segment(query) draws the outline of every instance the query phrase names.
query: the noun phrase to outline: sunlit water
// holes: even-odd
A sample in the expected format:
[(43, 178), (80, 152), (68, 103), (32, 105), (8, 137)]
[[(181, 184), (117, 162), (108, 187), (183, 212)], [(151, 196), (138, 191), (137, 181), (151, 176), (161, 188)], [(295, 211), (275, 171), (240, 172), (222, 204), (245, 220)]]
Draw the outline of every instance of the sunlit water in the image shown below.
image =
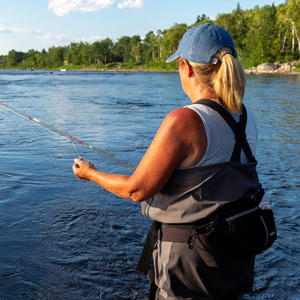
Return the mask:
[[(0, 286), (0, 299), (73, 299), (135, 299), (140, 300), (147, 297), (147, 280), (134, 272), (150, 221), (140, 215), (140, 206), (128, 200), (120, 199), (92, 183), (78, 180), (71, 169), (76, 153), (69, 142), (34, 125), (0, 106)], [(135, 167), (150, 143), (164, 116), (172, 109), (189, 104), (187, 96), (181, 90), (178, 74), (151, 73), (0, 71), (0, 101), (61, 130)], [(254, 292), (246, 295), (246, 299), (300, 300), (299, 282), (300, 276), (299, 206), (300, 168), (299, 160), (300, 148), (299, 136), (300, 124), (300, 76), (271, 76), (253, 77), (249, 75), (245, 101), (255, 115), (260, 138), (257, 151), (258, 169), (262, 181), (272, 202), (278, 229), (278, 239), (272, 248), (257, 257)], [(103, 171), (130, 174), (131, 170), (77, 143), (79, 154), (92, 162)]]

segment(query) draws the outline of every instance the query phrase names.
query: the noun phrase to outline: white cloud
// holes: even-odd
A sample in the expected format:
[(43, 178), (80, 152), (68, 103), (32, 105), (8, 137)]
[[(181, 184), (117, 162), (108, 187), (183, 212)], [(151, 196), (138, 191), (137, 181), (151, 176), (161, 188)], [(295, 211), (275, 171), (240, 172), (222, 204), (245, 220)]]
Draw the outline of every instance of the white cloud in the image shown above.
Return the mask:
[(66, 44), (70, 41), (69, 40), (65, 35), (61, 34), (57, 35), (53, 35), (49, 33), (47, 33), (43, 35), (42, 38), (43, 41), (50, 46), (55, 46), (59, 45)]
[(40, 30), (32, 30), (27, 28), (11, 27), (2, 27), (4, 26), (0, 27), (0, 33), (13, 34), (39, 34), (41, 33)]
[(144, 3), (143, 2), (145, 1), (141, 0), (127, 0), (123, 1), (124, 2), (118, 4), (118, 8), (120, 9), (135, 8), (140, 9), (142, 8)]
[(62, 34), (55, 35), (48, 33), (45, 34), (41, 36), (41, 37), (45, 44), (46, 45), (50, 46), (48, 47), (57, 46), (63, 46), (68, 45), (73, 42), (76, 43), (82, 42), (87, 43), (93, 43), (96, 41), (102, 40), (104, 38), (98, 35), (86, 37), (72, 37), (66, 36)]
[(63, 16), (73, 11), (90, 12), (94, 12), (98, 11), (102, 9), (108, 8), (114, 5), (114, 0), (51, 0), (48, 4), (48, 10), (52, 10), (55, 14), (59, 16)]
[(92, 43), (96, 41), (99, 41), (103, 39), (103, 37), (96, 35), (95, 36), (91, 36), (86, 38), (87, 37), (83, 37), (79, 39), (76, 40), (80, 42), (82, 41), (83, 42)]

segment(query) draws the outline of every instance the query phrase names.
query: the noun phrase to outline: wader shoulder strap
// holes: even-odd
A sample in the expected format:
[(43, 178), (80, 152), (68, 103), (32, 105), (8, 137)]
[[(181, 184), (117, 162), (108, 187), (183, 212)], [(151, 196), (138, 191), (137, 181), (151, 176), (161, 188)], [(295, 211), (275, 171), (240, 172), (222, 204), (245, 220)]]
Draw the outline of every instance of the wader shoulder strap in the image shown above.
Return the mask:
[(243, 149), (246, 155), (251, 162), (256, 162), (248, 142), (246, 138), (246, 134), (245, 132), (247, 120), (247, 113), (246, 109), (244, 105), (242, 105), (242, 113), (240, 117), (240, 121), (237, 123), (230, 113), (223, 107), (214, 101), (207, 99), (202, 99), (196, 102), (196, 103), (205, 105), (213, 109), (218, 112), (230, 127), (234, 133), (236, 141), (234, 149), (230, 161), (240, 163), (241, 148)]
[(147, 274), (148, 269), (152, 255), (155, 243), (157, 242), (157, 232), (161, 226), (161, 222), (154, 221), (151, 226), (148, 232), (141, 255), (135, 270), (136, 273), (143, 275)]

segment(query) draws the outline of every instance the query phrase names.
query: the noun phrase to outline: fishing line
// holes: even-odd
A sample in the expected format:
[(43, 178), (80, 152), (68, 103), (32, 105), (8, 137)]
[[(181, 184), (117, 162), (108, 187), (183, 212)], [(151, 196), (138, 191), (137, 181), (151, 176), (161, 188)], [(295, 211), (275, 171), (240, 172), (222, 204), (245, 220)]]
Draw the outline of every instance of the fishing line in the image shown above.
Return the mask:
[(74, 149), (80, 159), (81, 156), (78, 151), (76, 147), (75, 146), (74, 142), (71, 140), (70, 141), (70, 142), (74, 148)]
[(74, 137), (70, 135), (65, 132), (58, 129), (41, 121), (26, 114), (5, 104), (0, 102), (0, 105), (10, 111), (25, 119), (30, 121), (34, 124), (60, 137), (61, 138), (68, 140), (72, 145), (79, 158), (81, 157), (74, 143), (74, 141), (75, 141), (99, 153), (123, 165), (132, 170), (135, 170), (135, 168), (110, 155)]

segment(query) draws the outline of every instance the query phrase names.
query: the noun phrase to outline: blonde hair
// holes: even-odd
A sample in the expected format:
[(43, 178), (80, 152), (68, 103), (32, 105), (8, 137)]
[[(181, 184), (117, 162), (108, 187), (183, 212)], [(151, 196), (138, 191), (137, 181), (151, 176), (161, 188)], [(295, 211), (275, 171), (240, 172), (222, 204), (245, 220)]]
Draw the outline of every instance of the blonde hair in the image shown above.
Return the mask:
[(239, 61), (235, 59), (232, 55), (232, 51), (229, 47), (224, 47), (219, 49), (215, 55), (215, 59), (216, 59), (222, 62), (219, 64), (204, 64), (189, 62), (198, 77), (202, 82), (206, 86), (211, 89), (215, 92), (217, 96), (219, 101), (227, 108), (232, 112), (241, 113), (242, 111), (242, 103), (244, 95), (245, 89), (246, 80), (244, 70)]

